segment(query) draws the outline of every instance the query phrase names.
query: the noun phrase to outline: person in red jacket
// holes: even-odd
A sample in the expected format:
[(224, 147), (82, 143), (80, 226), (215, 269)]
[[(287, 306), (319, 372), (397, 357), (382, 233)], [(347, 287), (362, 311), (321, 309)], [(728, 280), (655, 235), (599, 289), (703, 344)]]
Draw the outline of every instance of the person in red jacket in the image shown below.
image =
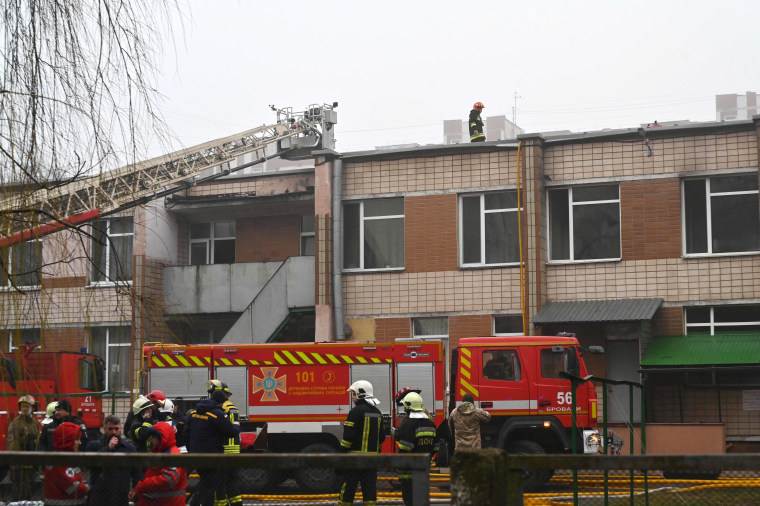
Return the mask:
[[(86, 496), (90, 488), (83, 481), (81, 472), (78, 467), (57, 466), (46, 466), (44, 476), (44, 489), (45, 505), (52, 505), (62, 504), (71, 505), (85, 505), (87, 501)], [(63, 451), (76, 452), (81, 442), (81, 429), (79, 425), (71, 422), (62, 422), (53, 433), (53, 447), (55, 451)]]
[[(129, 494), (129, 499), (136, 500), (137, 506), (185, 506), (185, 492), (187, 480), (187, 471), (183, 468), (173, 467), (155, 468), (147, 469), (143, 478)], [(169, 423), (159, 422), (148, 429), (151, 439), (151, 453), (162, 453), (181, 454), (176, 444), (174, 429)]]

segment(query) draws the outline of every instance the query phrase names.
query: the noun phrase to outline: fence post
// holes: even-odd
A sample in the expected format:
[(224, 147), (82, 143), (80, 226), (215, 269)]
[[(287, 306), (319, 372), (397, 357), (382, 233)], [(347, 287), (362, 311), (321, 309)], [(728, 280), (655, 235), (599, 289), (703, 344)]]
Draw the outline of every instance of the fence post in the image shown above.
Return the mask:
[[(501, 506), (522, 504), (522, 495), (520, 490), (520, 503), (508, 502), (508, 495), (510, 484), (514, 485), (514, 477), (510, 477), (506, 464), (506, 454), (503, 449), (489, 448), (484, 450), (459, 450), (455, 452), (451, 462), (451, 479), (452, 505), (463, 506)], [(518, 486), (521, 479), (521, 474), (517, 473)]]
[(412, 496), (414, 505), (426, 506), (430, 506), (430, 498), (429, 493), (430, 493), (429, 470), (427, 467), (423, 469), (412, 469)]

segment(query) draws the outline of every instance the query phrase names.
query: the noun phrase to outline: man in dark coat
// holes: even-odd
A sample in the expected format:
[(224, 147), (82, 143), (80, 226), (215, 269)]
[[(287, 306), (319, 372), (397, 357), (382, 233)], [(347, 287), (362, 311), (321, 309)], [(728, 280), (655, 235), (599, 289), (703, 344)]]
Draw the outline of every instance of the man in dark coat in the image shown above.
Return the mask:
[[(129, 502), (128, 495), (133, 486), (143, 477), (140, 468), (120, 468), (111, 466), (103, 468), (91, 468), (91, 488), (89, 504), (94, 505), (109, 504), (117, 506), (127, 506)], [(114, 415), (110, 415), (105, 418), (104, 425), (104, 436), (99, 440), (90, 442), (85, 450), (90, 451), (111, 452), (118, 453), (136, 453), (136, 448), (122, 436), (122, 428), (120, 418)]]
[(85, 449), (88, 442), (87, 432), (87, 428), (83, 422), (77, 417), (72, 415), (72, 404), (66, 399), (62, 399), (57, 402), (54, 413), (54, 420), (44, 426), (40, 439), (39, 445), (40, 451), (54, 451), (53, 440), (53, 435), (56, 428), (63, 423), (68, 422), (73, 423), (79, 426), (81, 431), (81, 435), (80, 439), (81, 443), (80, 447)]
[[(228, 439), (237, 437), (239, 429), (225, 415), (221, 405), (227, 400), (225, 393), (219, 389), (212, 393), (211, 398), (202, 400), (197, 406), (195, 411), (189, 412), (189, 419), (186, 427), (187, 437), (187, 448), (189, 453), (223, 453), (223, 446)], [(225, 489), (225, 470), (211, 467), (197, 469), (200, 479), (191, 504), (200, 504), (204, 506), (214, 506), (216, 493), (219, 499), (224, 499)]]

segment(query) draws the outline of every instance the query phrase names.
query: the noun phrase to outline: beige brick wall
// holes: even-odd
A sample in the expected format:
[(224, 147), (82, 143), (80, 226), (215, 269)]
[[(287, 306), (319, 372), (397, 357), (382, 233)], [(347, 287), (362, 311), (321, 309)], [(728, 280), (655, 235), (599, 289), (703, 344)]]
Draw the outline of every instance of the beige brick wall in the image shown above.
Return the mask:
[(407, 314), (435, 312), (458, 312), (520, 310), (520, 297), (518, 289), (520, 277), (519, 268), (493, 269), (416, 273), (356, 274), (343, 276), (345, 303), (345, 313), (347, 317), (371, 315)]
[(431, 191), (435, 192), (516, 184), (516, 149), (491, 153), (446, 155), (421, 157), (398, 160), (379, 160), (344, 164), (343, 196), (365, 195), (386, 193)]
[(617, 177), (653, 175), (720, 169), (729, 169), (758, 166), (758, 151), (755, 131), (742, 132), (693, 136), (670, 139), (650, 138), (651, 156), (645, 156), (643, 141), (634, 139), (619, 141), (591, 142), (557, 145), (550, 145), (545, 152), (545, 173), (554, 181)]
[(661, 297), (668, 301), (689, 301), (760, 298), (760, 255), (696, 259), (687, 260), (678, 258), (615, 262), (592, 263), (565, 265), (550, 265), (547, 270), (547, 288), (549, 300), (571, 300)]

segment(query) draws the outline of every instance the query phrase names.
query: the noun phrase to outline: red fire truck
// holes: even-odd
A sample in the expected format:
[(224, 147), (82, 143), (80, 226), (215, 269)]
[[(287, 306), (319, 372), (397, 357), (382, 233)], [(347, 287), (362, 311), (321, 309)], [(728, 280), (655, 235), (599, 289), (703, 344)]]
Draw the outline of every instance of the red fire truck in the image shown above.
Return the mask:
[[(492, 420), (482, 428), (484, 446), (497, 446), (517, 453), (557, 453), (569, 451), (572, 446), (571, 393), (570, 381), (558, 374), (563, 371), (582, 378), (588, 374), (575, 337), (486, 337), (461, 339), (452, 356), (449, 381), (444, 351), (441, 341), (399, 341), (392, 343), (291, 343), (224, 345), (158, 345), (145, 347), (146, 390), (160, 389), (185, 408), (206, 397), (206, 381), (215, 378), (227, 383), (246, 422), (242, 430), (259, 434), (259, 444), (253, 446), (275, 452), (337, 452), (342, 434), (342, 423), (351, 407), (346, 389), (354, 380), (365, 379), (372, 383), (388, 426), (397, 426), (403, 414), (396, 411), (394, 394), (406, 385), (421, 389), (425, 405), (439, 428), (439, 437), (448, 441), (447, 414), (467, 391), (473, 395), (477, 405), (491, 412)], [(577, 448), (590, 452), (597, 451), (596, 398), (593, 386), (589, 382), (576, 389)], [(330, 469), (300, 469), (294, 475), (300, 486), (315, 493), (334, 490), (339, 481)], [(283, 477), (266, 470), (245, 470), (248, 490), (264, 490)], [(526, 489), (537, 489), (551, 477), (551, 472), (541, 471), (526, 477)], [(387, 437), (383, 451), (393, 451), (392, 441)], [(447, 399), (447, 382), (454, 386)]]
[[(47, 403), (64, 398), (68, 399), (72, 405), (72, 413), (80, 418), (90, 431), (97, 432), (102, 424), (102, 397), (104, 389), (104, 363), (98, 356), (85, 353), (69, 352), (53, 352), (35, 351), (36, 345), (21, 345), (14, 353), (0, 353), (0, 445), (0, 450), (5, 450), (8, 425), (18, 414), (17, 400), (24, 395), (32, 395), (38, 404), (34, 414), (39, 421), (45, 417)], [(0, 468), (0, 472), (4, 477), (6, 471)]]

